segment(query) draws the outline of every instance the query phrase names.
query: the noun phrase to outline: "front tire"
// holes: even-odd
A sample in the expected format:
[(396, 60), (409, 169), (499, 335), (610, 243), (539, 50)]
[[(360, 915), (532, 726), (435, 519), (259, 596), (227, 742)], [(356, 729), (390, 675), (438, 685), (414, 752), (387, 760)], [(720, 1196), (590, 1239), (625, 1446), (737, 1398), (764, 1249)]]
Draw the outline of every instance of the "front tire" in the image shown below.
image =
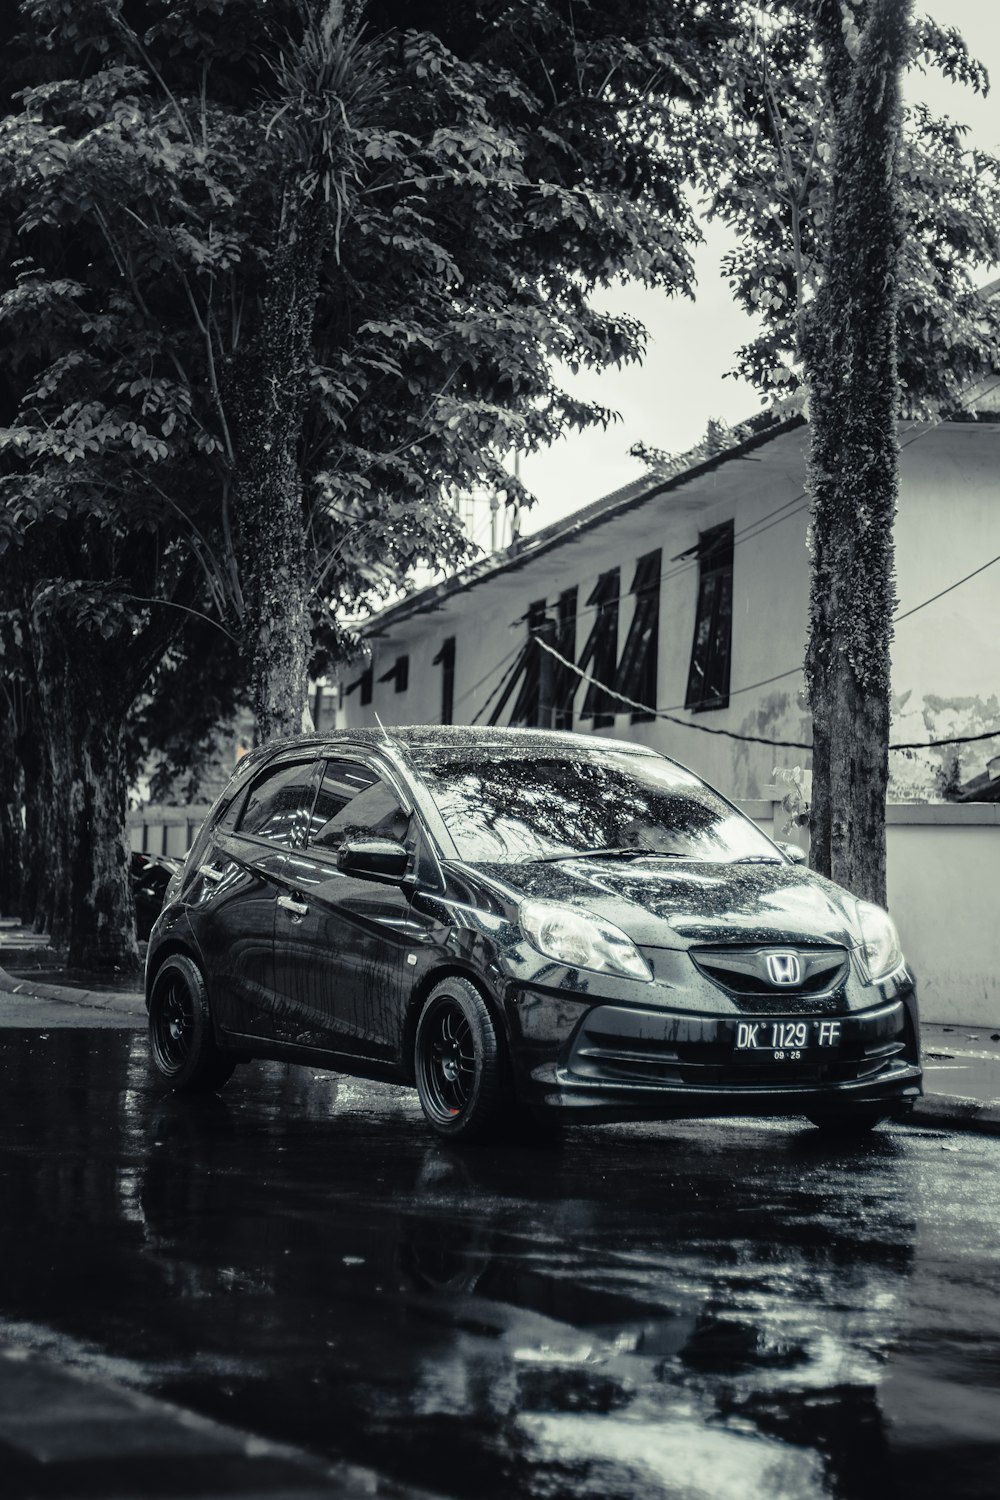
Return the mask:
[(213, 1091), (223, 1086), (234, 1070), (235, 1062), (218, 1048), (215, 1039), (205, 981), (196, 964), (185, 955), (177, 954), (167, 958), (157, 973), (151, 989), (148, 1021), (151, 1058), (155, 1070), (174, 1092), (195, 1094)]
[(484, 999), (471, 983), (457, 975), (440, 982), (428, 997), (417, 1023), (414, 1051), (416, 1089), (426, 1118), (434, 1132), (449, 1139), (480, 1140), (496, 1131), (509, 1104), (509, 1083), (501, 1041)]

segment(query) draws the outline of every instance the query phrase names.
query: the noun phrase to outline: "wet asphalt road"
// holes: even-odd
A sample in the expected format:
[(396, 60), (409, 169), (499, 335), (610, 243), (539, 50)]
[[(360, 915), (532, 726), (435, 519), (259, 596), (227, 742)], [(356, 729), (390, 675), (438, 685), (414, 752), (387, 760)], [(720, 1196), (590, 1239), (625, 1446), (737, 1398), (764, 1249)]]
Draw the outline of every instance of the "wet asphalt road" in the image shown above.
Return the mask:
[(571, 1130), (557, 1148), (456, 1151), (429, 1137), (412, 1093), (266, 1063), (239, 1071), (223, 1096), (195, 1106), (163, 1097), (147, 1071), (144, 1033), (128, 1029), (17, 1029), (0, 1029), (0, 1337), (259, 1435), (450, 1497), (627, 1500), (810, 1500), (814, 1497), (994, 1497), (1000, 1490), (1000, 1140), (903, 1128), (884, 1130), (860, 1146), (831, 1148), (796, 1123), (732, 1122)]

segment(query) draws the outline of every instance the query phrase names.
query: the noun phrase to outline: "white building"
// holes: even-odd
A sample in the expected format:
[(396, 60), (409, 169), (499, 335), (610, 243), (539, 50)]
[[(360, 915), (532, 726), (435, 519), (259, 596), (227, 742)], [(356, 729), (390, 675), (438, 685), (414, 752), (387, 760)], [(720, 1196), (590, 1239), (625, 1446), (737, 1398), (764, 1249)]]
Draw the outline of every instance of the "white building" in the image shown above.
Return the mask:
[[(337, 724), (456, 722), (549, 724), (645, 741), (685, 762), (736, 800), (763, 798), (776, 766), (809, 768), (810, 726), (801, 667), (806, 640), (809, 567), (804, 469), (808, 429), (800, 416), (774, 421), (710, 457), (694, 456), (669, 477), (640, 480), (379, 613), (364, 628), (372, 663), (347, 672), (339, 690)], [(1000, 721), (1000, 423), (989, 419), (904, 426), (900, 432), (901, 485), (896, 537), (898, 607), (893, 656), (894, 743), (938, 740), (984, 732)], [(898, 801), (939, 799), (944, 782), (967, 782), (1000, 750), (1000, 735), (985, 742), (891, 755), (891, 798)]]

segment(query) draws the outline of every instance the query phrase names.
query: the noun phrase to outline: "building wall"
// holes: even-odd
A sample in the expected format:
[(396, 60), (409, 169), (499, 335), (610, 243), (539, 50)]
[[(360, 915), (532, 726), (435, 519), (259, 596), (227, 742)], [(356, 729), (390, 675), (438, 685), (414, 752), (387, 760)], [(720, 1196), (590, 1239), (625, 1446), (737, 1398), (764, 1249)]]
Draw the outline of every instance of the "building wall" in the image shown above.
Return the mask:
[[(901, 616), (1000, 555), (1000, 424), (993, 422), (915, 428), (901, 434), (901, 495), (896, 534), (898, 612)], [(915, 741), (980, 733), (1000, 722), (1000, 561), (897, 623), (893, 648), (894, 740)], [(893, 780), (889, 795), (897, 800), (939, 798), (946, 781), (963, 783), (982, 771), (1000, 743), (996, 741), (890, 757)]]
[(888, 809), (887, 844), (888, 905), (900, 932), (905, 954), (916, 972), (922, 1015), (929, 1021), (1000, 1027), (1000, 970), (997, 963), (997, 893), (1000, 888), (1000, 806), (993, 804), (895, 806)]

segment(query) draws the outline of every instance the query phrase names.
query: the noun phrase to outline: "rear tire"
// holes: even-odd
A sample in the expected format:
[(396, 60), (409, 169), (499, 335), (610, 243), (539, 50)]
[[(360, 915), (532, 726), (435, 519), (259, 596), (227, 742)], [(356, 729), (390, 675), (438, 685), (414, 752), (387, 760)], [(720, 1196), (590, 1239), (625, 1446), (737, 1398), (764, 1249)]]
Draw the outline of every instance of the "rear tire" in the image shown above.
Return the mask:
[(167, 958), (157, 973), (150, 992), (149, 1015), (149, 1037), (151, 1058), (155, 1070), (174, 1092), (194, 1094), (213, 1091), (222, 1087), (234, 1072), (235, 1061), (217, 1047), (204, 977), (195, 963), (185, 955), (177, 954)]
[(888, 1118), (884, 1110), (856, 1110), (848, 1112), (833, 1114), (815, 1113), (807, 1117), (820, 1132), (829, 1137), (851, 1138), (868, 1134)]
[(418, 1020), (414, 1048), (415, 1080), (421, 1107), (430, 1126), (439, 1135), (449, 1139), (480, 1140), (496, 1133), (510, 1104), (509, 1080), (501, 1041), (484, 999), (470, 982), (456, 975), (440, 982), (428, 997)]

